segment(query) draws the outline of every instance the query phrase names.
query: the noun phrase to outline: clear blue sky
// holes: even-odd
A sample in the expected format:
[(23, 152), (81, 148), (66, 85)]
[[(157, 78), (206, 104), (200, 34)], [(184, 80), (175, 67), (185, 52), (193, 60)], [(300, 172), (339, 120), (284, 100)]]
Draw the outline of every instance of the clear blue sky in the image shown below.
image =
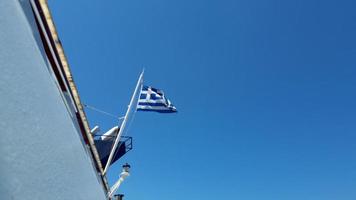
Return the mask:
[[(109, 181), (114, 182), (121, 170), (121, 165), (127, 161), (132, 165), (132, 173), (120, 189), (126, 200), (214, 200), (218, 199), (265, 200), (352, 200), (356, 199), (356, 122), (356, 2), (351, 0), (326, 1), (306, 0), (285, 1), (279, 0), (222, 0), (166, 0), (54, 1), (50, 0), (50, 4), (62, 43), (67, 55), (83, 102), (116, 114), (123, 115), (142, 68), (146, 68), (145, 83), (163, 89), (180, 112), (176, 114), (137, 113), (129, 134), (134, 137), (134, 149), (130, 152), (110, 170)], [(99, 124), (103, 131), (115, 125), (115, 120), (87, 110), (91, 126)]]

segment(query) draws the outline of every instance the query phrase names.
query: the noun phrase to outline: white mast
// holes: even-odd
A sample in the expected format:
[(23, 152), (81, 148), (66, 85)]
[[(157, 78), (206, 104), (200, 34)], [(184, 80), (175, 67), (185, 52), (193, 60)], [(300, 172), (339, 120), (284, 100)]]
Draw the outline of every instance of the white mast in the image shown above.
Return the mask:
[(117, 182), (111, 187), (109, 192), (108, 193), (109, 198), (113, 198), (112, 197), (116, 191), (120, 186), (121, 184), (124, 180), (124, 179), (130, 175), (129, 172), (130, 166), (127, 162), (124, 166), (123, 164), (123, 169)]
[[(130, 112), (133, 106), (133, 103), (137, 94), (137, 92), (142, 90), (143, 80), (143, 76), (144, 72), (143, 70), (139, 77), (138, 81), (133, 94), (130, 101), (128, 108), (121, 126), (118, 133), (117, 137), (116, 137), (114, 145), (111, 151), (107, 162), (105, 168), (103, 172), (103, 175), (105, 175), (110, 165), (114, 155), (114, 153), (116, 149), (119, 142), (121, 136), (125, 128), (128, 118)], [(138, 105), (136, 104), (135, 104), (136, 106)]]

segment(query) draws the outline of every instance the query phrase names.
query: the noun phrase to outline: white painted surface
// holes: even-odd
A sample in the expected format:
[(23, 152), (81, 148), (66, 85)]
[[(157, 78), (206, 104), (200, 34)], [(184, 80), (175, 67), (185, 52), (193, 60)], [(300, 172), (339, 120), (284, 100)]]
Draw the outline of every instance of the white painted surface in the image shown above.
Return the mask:
[(24, 0), (1, 0), (0, 5), (0, 140), (0, 200), (14, 199), (55, 200), (64, 199), (69, 200), (73, 199), (78, 200), (102, 200), (106, 199), (103, 188), (98, 180), (90, 159), (84, 148), (76, 128), (67, 110), (56, 85), (48, 70), (46, 61), (43, 56), (43, 50), (38, 44), (38, 33), (36, 33), (28, 2)]

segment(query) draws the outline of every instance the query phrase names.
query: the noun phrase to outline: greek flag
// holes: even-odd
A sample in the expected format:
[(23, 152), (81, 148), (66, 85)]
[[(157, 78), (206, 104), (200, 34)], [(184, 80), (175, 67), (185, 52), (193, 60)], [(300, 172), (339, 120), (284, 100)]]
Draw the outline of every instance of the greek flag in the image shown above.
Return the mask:
[(153, 111), (163, 113), (172, 113), (177, 112), (176, 108), (174, 106), (164, 95), (163, 91), (149, 86), (143, 86), (142, 89), (139, 100), (138, 99), (137, 111)]

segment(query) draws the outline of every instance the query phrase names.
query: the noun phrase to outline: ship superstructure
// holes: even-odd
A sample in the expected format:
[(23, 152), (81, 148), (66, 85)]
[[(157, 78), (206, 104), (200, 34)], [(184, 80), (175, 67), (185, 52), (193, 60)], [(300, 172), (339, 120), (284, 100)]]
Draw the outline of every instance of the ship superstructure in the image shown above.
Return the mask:
[(65, 55), (49, 10), (46, 0), (5, 0), (0, 3), (0, 67), (1, 71), (0, 80), (0, 118), (1, 130), (0, 151), (2, 155), (0, 159), (1, 176), (0, 189), (0, 199), (31, 199), (42, 200), (68, 199), (103, 200), (107, 199), (110, 189), (103, 171), (102, 158), (98, 152), (93, 139), (86, 116)]

